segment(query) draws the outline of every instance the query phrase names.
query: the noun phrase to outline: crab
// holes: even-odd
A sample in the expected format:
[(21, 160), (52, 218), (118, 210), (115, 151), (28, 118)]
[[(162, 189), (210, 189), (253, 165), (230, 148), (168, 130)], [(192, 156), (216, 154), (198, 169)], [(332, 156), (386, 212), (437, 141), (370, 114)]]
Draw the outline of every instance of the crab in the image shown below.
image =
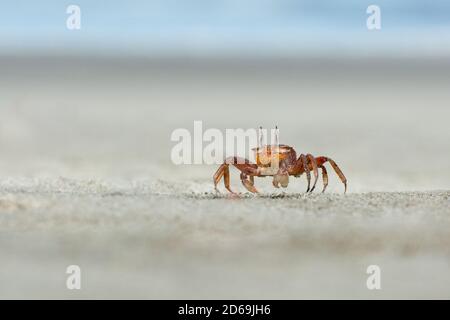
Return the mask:
[[(345, 189), (344, 194), (347, 190), (347, 180), (343, 173), (334, 160), (328, 157), (324, 156), (315, 157), (310, 154), (301, 154), (297, 159), (297, 154), (293, 147), (281, 144), (267, 145), (261, 145), (252, 149), (255, 153), (256, 159), (256, 164), (246, 159), (234, 156), (226, 158), (224, 162), (215, 173), (213, 177), (215, 190), (218, 191), (217, 186), (223, 176), (225, 188), (231, 193), (236, 194), (230, 188), (230, 180), (229, 165), (235, 166), (240, 172), (240, 179), (245, 188), (252, 193), (259, 193), (254, 185), (254, 177), (262, 177), (273, 176), (272, 184), (276, 188), (282, 187), (285, 188), (289, 185), (289, 176), (299, 177), (306, 172), (307, 184), (307, 188), (306, 192), (311, 192), (315, 189), (319, 174), (319, 168), (321, 169), (323, 181), (323, 193), (328, 186), (328, 174), (324, 165), (327, 161), (334, 170), (344, 185)], [(311, 171), (314, 176), (314, 181), (311, 188)]]

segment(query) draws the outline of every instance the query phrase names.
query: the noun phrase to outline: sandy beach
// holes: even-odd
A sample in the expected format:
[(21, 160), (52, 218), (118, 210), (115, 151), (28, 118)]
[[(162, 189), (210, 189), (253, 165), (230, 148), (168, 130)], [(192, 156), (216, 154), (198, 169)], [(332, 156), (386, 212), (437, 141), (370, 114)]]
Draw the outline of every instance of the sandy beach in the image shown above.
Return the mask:
[[(0, 63), (0, 298), (408, 298), (450, 298), (450, 151), (449, 106), (450, 64), (444, 59), (343, 58), (334, 60), (305, 57), (273, 60), (179, 59), (68, 57), (22, 57), (2, 56)], [(342, 185), (330, 168), (330, 184), (326, 193), (305, 194), (306, 178), (293, 179), (287, 189), (275, 190), (268, 179), (256, 179), (256, 185), (262, 194), (255, 196), (245, 193), (236, 170), (231, 171), (232, 187), (243, 194), (238, 198), (228, 196), (221, 184), (221, 194), (214, 193), (212, 178), (216, 165), (174, 165), (170, 159), (170, 133), (177, 128), (192, 129), (194, 120), (202, 120), (206, 127), (223, 129), (279, 126), (281, 142), (295, 147), (298, 152), (331, 156), (341, 167), (349, 181), (349, 192), (344, 195)], [(82, 268), (82, 290), (66, 290), (66, 266), (77, 264)], [(368, 290), (366, 268), (373, 263), (381, 267), (381, 290)]]

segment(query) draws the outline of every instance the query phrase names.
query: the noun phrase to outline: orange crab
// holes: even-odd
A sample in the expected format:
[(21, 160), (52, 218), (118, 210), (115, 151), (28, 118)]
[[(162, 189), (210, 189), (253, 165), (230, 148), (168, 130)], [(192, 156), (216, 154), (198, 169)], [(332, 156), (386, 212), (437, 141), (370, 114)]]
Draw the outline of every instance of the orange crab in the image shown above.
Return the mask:
[[(234, 193), (230, 188), (230, 181), (229, 164), (234, 165), (237, 169), (241, 171), (240, 178), (245, 188), (252, 193), (259, 193), (254, 185), (254, 177), (260, 177), (273, 176), (273, 187), (279, 188), (280, 184), (285, 189), (288, 185), (290, 176), (300, 177), (305, 172), (308, 184), (306, 192), (312, 192), (315, 188), (319, 176), (318, 167), (322, 170), (323, 184), (323, 188), (322, 192), (324, 192), (328, 184), (328, 175), (324, 164), (328, 161), (346, 188), (344, 194), (347, 189), (347, 180), (338, 166), (331, 158), (323, 156), (315, 157), (310, 154), (302, 154), (297, 158), (296, 151), (291, 147), (287, 145), (276, 145), (265, 145), (252, 149), (255, 153), (256, 157), (256, 164), (252, 163), (248, 160), (234, 156), (226, 158), (224, 162), (218, 169), (213, 177), (215, 189), (217, 190), (217, 185), (223, 177), (225, 187), (229, 192)], [(314, 181), (311, 188), (311, 170), (314, 175)]]

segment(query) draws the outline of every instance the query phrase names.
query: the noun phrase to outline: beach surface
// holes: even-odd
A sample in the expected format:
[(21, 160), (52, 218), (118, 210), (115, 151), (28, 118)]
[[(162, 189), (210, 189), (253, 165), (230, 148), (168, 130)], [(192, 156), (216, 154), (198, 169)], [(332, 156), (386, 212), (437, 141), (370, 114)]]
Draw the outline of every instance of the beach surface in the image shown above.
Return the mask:
[[(110, 59), (67, 57), (0, 57), (0, 298), (375, 298), (450, 298), (450, 131), (448, 123), (450, 116), (450, 64), (445, 60), (384, 59), (376, 58), (331, 60), (309, 59), (232, 61), (193, 59)], [(240, 183), (238, 171), (231, 168), (231, 187), (242, 194), (238, 197), (229, 196), (221, 183), (219, 193), (214, 192), (212, 177), (217, 165), (174, 165), (171, 160), (171, 134), (177, 127), (192, 130), (195, 119), (203, 121), (204, 128), (231, 128), (280, 127), (280, 142), (296, 147), (297, 152), (330, 156), (340, 165), (349, 182), (348, 192), (343, 195), (343, 186), (330, 167), (328, 192), (321, 194), (321, 179), (314, 194), (306, 194), (306, 177), (292, 178), (287, 189), (274, 189), (269, 178), (255, 180), (261, 195), (248, 195)], [(66, 267), (78, 264), (82, 272), (82, 290), (67, 290)], [(366, 285), (369, 265), (378, 265), (381, 271), (381, 290), (369, 290)]]

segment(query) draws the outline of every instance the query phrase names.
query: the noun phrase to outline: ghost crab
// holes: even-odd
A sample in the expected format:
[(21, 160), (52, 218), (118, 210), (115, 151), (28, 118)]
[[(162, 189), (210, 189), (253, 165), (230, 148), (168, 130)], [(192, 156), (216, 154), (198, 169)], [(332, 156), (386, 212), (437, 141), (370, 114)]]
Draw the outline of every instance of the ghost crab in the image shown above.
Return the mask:
[[(347, 189), (347, 180), (337, 164), (331, 158), (324, 156), (315, 157), (310, 154), (301, 154), (298, 158), (295, 149), (287, 145), (262, 145), (261, 140), (259, 147), (251, 149), (255, 152), (256, 158), (256, 164), (252, 163), (248, 160), (234, 156), (226, 158), (224, 162), (215, 173), (213, 178), (214, 182), (215, 190), (218, 191), (217, 186), (223, 176), (225, 188), (230, 192), (234, 194), (230, 187), (230, 180), (229, 165), (233, 165), (241, 172), (240, 177), (242, 183), (247, 190), (253, 193), (259, 193), (254, 185), (254, 177), (260, 177), (273, 176), (272, 185), (277, 188), (281, 187), (286, 188), (289, 182), (289, 176), (299, 177), (305, 172), (308, 184), (306, 192), (312, 192), (315, 188), (319, 176), (318, 169), (322, 170), (323, 188), (322, 192), (324, 192), (328, 184), (328, 174), (324, 164), (328, 161), (344, 185), (345, 189), (344, 194)], [(314, 176), (314, 181), (311, 188), (311, 171)]]

